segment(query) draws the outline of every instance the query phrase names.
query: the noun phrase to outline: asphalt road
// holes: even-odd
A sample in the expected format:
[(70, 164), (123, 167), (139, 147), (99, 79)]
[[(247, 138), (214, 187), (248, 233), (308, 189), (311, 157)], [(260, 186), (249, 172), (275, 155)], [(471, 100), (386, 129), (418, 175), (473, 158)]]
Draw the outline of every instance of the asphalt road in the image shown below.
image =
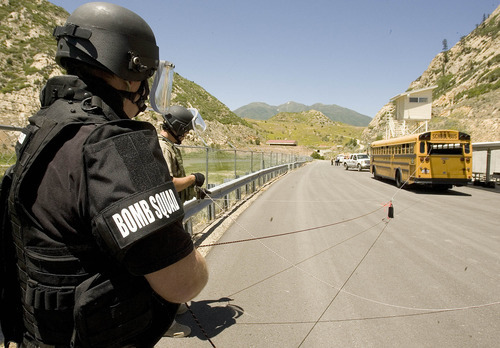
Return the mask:
[[(210, 273), (209, 284), (189, 306), (205, 332), (198, 328), (189, 311), (177, 320), (192, 327), (193, 333), (189, 338), (163, 338), (156, 347), (287, 347), (498, 347), (500, 337), (500, 189), (482, 189), (470, 186), (439, 192), (424, 190), (398, 190), (392, 183), (374, 180), (369, 172), (346, 171), (325, 161), (317, 161), (286, 175), (265, 189), (246, 210), (235, 219), (219, 241), (234, 243), (213, 246), (207, 256)], [(394, 218), (388, 219), (387, 204), (393, 200)]]

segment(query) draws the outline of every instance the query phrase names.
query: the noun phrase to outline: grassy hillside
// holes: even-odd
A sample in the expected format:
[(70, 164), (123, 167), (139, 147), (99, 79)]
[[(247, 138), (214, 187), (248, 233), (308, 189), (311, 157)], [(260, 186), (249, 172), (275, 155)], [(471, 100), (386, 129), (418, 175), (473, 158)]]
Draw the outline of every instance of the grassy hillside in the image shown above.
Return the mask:
[(0, 6), (0, 50), (0, 93), (8, 93), (18, 91), (31, 86), (34, 84), (40, 87), (47, 79), (56, 66), (55, 61), (51, 64), (36, 64), (35, 58), (44, 59), (39, 55), (45, 53), (47, 57), (53, 57), (56, 49), (55, 41), (51, 34), (55, 25), (62, 23), (64, 17), (68, 15), (66, 11), (46, 1), (31, 1), (9, 0)]
[(247, 121), (261, 131), (264, 136), (263, 141), (270, 140), (297, 140), (298, 145), (313, 148), (329, 148), (336, 149), (340, 145), (339, 152), (344, 148), (349, 149), (355, 149), (356, 139), (360, 139), (364, 127), (358, 127), (332, 121), (320, 112), (316, 111), (306, 111), (308, 112), (293, 113), (283, 112), (278, 114), (267, 120), (257, 120), (247, 119)]

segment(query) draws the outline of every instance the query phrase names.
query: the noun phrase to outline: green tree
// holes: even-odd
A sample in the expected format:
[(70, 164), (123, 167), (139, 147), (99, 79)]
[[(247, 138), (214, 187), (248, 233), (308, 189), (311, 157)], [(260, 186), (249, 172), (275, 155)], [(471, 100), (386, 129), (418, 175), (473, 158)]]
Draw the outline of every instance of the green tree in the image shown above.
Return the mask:
[(445, 40), (444, 38), (442, 42), (443, 48), (443, 49), (441, 50), (446, 51), (448, 50), (448, 45), (446, 37)]

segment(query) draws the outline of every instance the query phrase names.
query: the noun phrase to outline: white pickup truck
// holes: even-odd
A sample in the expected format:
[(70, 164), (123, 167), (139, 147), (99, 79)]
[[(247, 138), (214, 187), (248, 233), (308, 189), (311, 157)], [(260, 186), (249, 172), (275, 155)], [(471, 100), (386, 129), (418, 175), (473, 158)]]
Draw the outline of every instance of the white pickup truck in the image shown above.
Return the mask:
[(354, 154), (350, 155), (350, 157), (346, 159), (344, 159), (344, 166), (346, 170), (350, 169), (351, 168), (357, 169), (359, 171), (370, 168), (370, 160), (368, 155), (363, 153), (357, 153), (359, 154)]

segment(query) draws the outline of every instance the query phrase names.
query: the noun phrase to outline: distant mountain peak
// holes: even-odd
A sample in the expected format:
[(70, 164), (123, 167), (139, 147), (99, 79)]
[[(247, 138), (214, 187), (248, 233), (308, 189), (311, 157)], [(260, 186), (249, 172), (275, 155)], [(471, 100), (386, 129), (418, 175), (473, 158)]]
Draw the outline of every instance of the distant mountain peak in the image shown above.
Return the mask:
[(267, 120), (281, 112), (303, 112), (313, 110), (319, 111), (333, 121), (340, 122), (350, 125), (359, 126), (367, 126), (372, 119), (353, 110), (336, 105), (335, 104), (329, 105), (321, 103), (316, 103), (311, 106), (292, 101), (289, 101), (285, 103), (277, 106), (270, 105), (263, 102), (253, 102), (232, 111), (237, 115), (243, 118), (262, 120)]

